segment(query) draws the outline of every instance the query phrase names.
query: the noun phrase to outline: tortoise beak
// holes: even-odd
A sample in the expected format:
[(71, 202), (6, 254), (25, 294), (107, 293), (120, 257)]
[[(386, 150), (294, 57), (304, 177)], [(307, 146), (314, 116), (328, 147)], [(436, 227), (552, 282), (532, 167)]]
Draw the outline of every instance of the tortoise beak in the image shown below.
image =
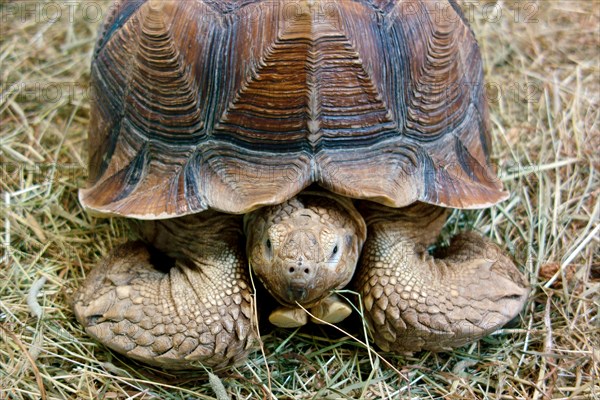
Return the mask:
[(308, 290), (307, 292), (306, 288), (291, 284), (288, 288), (286, 292), (287, 298), (288, 301), (293, 304), (296, 302), (302, 303), (303, 301), (307, 299), (308, 295)]

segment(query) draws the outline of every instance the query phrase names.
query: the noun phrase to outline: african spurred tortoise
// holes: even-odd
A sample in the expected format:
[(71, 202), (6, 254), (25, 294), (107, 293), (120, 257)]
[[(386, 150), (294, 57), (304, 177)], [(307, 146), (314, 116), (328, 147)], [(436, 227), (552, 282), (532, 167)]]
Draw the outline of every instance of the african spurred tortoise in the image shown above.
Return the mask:
[(289, 327), (307, 323), (305, 308), (318, 320), (336, 323), (348, 315), (351, 307), (331, 293), (348, 285), (359, 293), (376, 343), (385, 351), (444, 350), (477, 339), (501, 327), (521, 310), (528, 292), (524, 277), (496, 245), (474, 233), (459, 234), (442, 255), (431, 256), (426, 248), (436, 241), (451, 208), (471, 209), (490, 206), (508, 197), (491, 167), (487, 104), (484, 97), (482, 61), (475, 37), (454, 1), (346, 0), (342, 1), (226, 0), (163, 1), (125, 0), (116, 3), (101, 30), (92, 61), (92, 84), (95, 92), (89, 141), (89, 187), (79, 192), (83, 206), (98, 213), (130, 217), (142, 240), (119, 246), (92, 271), (76, 296), (74, 311), (88, 333), (114, 350), (147, 363), (172, 368), (204, 366), (221, 367), (243, 359), (257, 337), (249, 265), (280, 306), (269, 318), (274, 324)]

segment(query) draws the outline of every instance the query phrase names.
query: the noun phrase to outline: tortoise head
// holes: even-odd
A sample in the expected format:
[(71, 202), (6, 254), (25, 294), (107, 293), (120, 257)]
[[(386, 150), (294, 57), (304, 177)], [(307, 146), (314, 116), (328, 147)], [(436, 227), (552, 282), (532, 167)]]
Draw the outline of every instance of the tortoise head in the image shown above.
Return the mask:
[(296, 302), (306, 307), (310, 307), (330, 294), (332, 290), (344, 287), (352, 278), (365, 235), (365, 226), (362, 218), (347, 199), (336, 199), (315, 194), (296, 197), (280, 205), (265, 207), (248, 215), (245, 220), (245, 229), (248, 239), (247, 248), (250, 265), (268, 290), (282, 305), (296, 306)]

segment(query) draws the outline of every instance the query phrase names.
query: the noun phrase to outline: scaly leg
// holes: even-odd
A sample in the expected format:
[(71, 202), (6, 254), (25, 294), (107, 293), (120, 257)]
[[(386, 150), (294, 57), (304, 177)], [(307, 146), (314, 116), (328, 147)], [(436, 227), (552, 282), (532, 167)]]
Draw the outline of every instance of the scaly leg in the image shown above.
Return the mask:
[(443, 256), (437, 259), (429, 255), (426, 246), (432, 243), (439, 234), (448, 212), (441, 208), (420, 203), (404, 209), (396, 210), (377, 205), (364, 203), (360, 209), (368, 225), (368, 238), (363, 250), (356, 282), (361, 293), (376, 343), (386, 351), (417, 351), (424, 350), (441, 351), (460, 346), (480, 338), (501, 327), (517, 315), (523, 307), (529, 291), (524, 277), (509, 258), (494, 244), (474, 233), (464, 233), (455, 237)]
[[(116, 351), (146, 363), (175, 369), (205, 366), (221, 368), (241, 360), (246, 356), (255, 338), (255, 322), (252, 311), (246, 259), (244, 255), (240, 217), (207, 211), (197, 215), (162, 221), (138, 221), (137, 225), (143, 238), (153, 246), (153, 250), (141, 242), (130, 242), (116, 249), (93, 270), (77, 293), (74, 306), (75, 315), (89, 334)], [(168, 261), (168, 257), (156, 257), (157, 250), (173, 258), (173, 265), (159, 265)]]

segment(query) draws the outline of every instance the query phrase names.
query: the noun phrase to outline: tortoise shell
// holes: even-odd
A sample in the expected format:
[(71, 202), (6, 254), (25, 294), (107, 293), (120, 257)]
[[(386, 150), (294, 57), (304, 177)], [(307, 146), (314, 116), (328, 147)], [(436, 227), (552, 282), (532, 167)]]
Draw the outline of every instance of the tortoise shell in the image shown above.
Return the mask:
[(469, 208), (489, 206), (507, 197), (489, 162), (490, 143), (481, 58), (476, 40), (455, 2), (424, 1), (366, 0), (343, 1), (223, 0), (165, 1), (125, 0), (116, 3), (104, 24), (92, 60), (92, 86), (94, 90), (89, 141), (89, 188), (80, 191), (82, 205), (96, 212), (148, 219), (165, 218), (194, 213), (210, 208), (231, 213), (244, 213), (264, 205), (283, 202), (313, 183), (335, 193), (398, 207), (421, 201), (446, 207)]

